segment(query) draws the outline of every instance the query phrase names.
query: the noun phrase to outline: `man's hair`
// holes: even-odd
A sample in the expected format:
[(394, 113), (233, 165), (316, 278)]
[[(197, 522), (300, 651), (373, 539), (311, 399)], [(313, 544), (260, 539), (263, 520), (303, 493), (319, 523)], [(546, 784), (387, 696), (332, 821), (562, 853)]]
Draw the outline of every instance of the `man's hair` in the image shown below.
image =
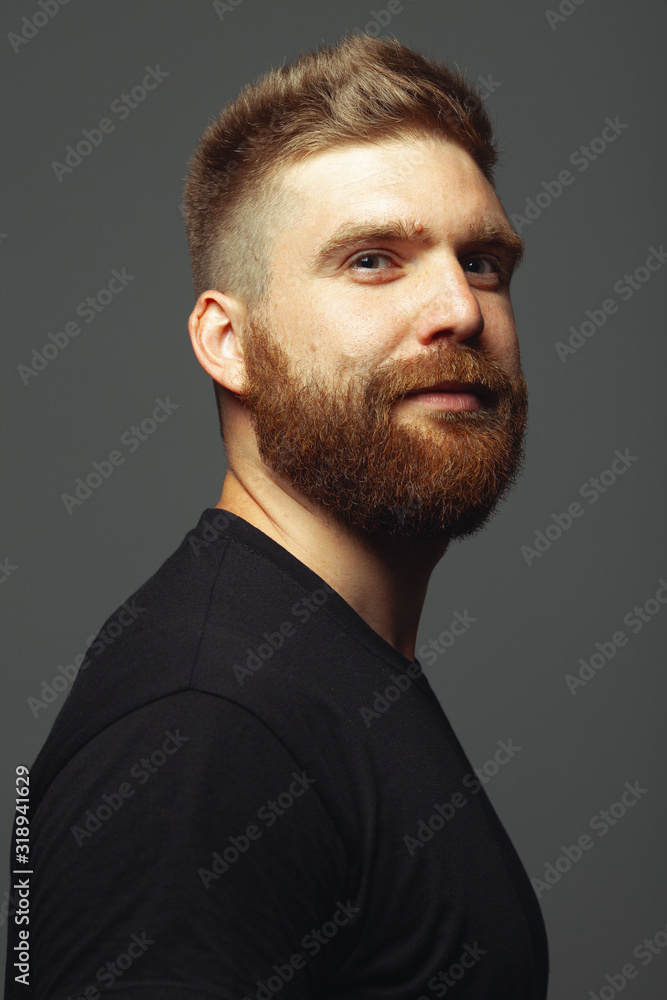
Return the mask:
[[(468, 84), (463, 73), (419, 55), (394, 39), (353, 34), (344, 37), (336, 46), (325, 46), (305, 54), (290, 65), (279, 66), (244, 88), (206, 128), (190, 161), (183, 202), (183, 208), (196, 296), (209, 288), (235, 295), (252, 311), (261, 305), (268, 295), (271, 239), (286, 222), (287, 202), (279, 185), (284, 168), (319, 152), (347, 145), (434, 135), (455, 142), (469, 153), (492, 186), (498, 154), (491, 123), (477, 91)], [(222, 404), (225, 391), (214, 380), (222, 433)]]

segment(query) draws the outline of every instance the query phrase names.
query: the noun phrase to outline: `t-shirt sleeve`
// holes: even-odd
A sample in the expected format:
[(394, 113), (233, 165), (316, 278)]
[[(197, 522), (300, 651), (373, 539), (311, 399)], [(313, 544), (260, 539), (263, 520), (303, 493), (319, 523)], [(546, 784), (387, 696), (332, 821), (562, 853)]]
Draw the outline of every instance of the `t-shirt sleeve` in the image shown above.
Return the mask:
[(107, 995), (160, 1000), (220, 997), (229, 1000), (266, 996), (280, 984), (292, 1000), (318, 997), (331, 969), (345, 951), (355, 916), (346, 897), (346, 859), (342, 842), (318, 792), (318, 779), (297, 761), (272, 731), (248, 710), (224, 698), (191, 690), (162, 698), (124, 717), (87, 744), (57, 777), (33, 818), (31, 909), (32, 983), (35, 1000), (96, 1000)]

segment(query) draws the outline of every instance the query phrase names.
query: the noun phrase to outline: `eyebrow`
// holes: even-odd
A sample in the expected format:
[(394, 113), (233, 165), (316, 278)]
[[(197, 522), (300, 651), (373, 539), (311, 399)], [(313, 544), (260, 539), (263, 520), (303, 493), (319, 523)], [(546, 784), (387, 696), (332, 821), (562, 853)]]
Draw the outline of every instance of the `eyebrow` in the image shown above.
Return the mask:
[[(433, 246), (437, 241), (435, 234), (430, 228), (413, 220), (394, 219), (364, 223), (345, 223), (317, 249), (312, 265), (314, 270), (323, 269), (337, 260), (341, 254), (352, 250), (360, 244), (371, 244), (394, 241), (414, 242), (424, 246)], [(504, 251), (510, 258), (512, 272), (518, 267), (524, 257), (525, 249), (524, 241), (509, 224), (482, 221), (468, 223), (464, 229), (465, 242), (486, 246)]]
[(466, 238), (472, 243), (486, 245), (503, 250), (510, 256), (512, 264), (512, 270), (516, 269), (525, 257), (525, 243), (519, 235), (509, 224), (485, 222), (479, 223), (469, 222), (465, 228)]

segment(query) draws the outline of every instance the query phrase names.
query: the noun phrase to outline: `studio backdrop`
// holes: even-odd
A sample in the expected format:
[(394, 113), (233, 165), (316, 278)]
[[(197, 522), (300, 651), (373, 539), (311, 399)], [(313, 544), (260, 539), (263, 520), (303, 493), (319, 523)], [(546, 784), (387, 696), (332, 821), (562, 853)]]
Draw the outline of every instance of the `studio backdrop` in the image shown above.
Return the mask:
[(0, 548), (0, 600), (4, 617), (2, 693), (1, 932), (17, 907), (8, 858), (18, 767), (31, 765), (66, 698), (89, 641), (106, 619), (175, 549), (205, 509), (218, 503), (225, 467), (211, 382), (196, 362), (185, 326), (194, 300), (180, 203), (187, 161), (206, 123), (248, 80), (310, 49), (354, 31), (393, 37), (465, 71), (493, 119), (503, 151), (496, 187), (508, 217), (527, 244), (526, 258), (513, 281), (513, 300), (531, 402), (525, 474), (485, 531), (452, 547), (434, 573), (421, 623), (416, 654), (532, 879), (548, 928), (551, 964), (550, 1000), (660, 1000), (667, 980), (667, 901), (665, 887), (664, 705), (667, 560), (664, 543), (665, 288), (667, 249), (664, 191), (664, 5), (655, 0), (511, 0), (398, 0), (315, 2), (304, 0), (8, 0), (2, 10), (4, 175), (6, 196), (0, 226), (5, 312), (3, 347), (4, 512)]

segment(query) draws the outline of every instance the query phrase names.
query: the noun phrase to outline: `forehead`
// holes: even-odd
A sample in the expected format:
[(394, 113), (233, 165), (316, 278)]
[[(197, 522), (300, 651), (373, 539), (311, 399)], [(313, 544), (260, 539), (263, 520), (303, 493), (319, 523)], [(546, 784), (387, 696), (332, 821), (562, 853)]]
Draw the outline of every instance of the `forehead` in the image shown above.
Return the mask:
[(307, 240), (312, 247), (334, 230), (346, 224), (372, 222), (377, 219), (404, 219), (417, 226), (423, 225), (444, 235), (466, 229), (472, 223), (507, 224), (507, 220), (497, 195), (471, 156), (457, 144), (435, 137), (393, 139), (380, 143), (363, 143), (322, 151), (284, 169), (282, 185), (294, 210), (278, 240), (278, 245)]

